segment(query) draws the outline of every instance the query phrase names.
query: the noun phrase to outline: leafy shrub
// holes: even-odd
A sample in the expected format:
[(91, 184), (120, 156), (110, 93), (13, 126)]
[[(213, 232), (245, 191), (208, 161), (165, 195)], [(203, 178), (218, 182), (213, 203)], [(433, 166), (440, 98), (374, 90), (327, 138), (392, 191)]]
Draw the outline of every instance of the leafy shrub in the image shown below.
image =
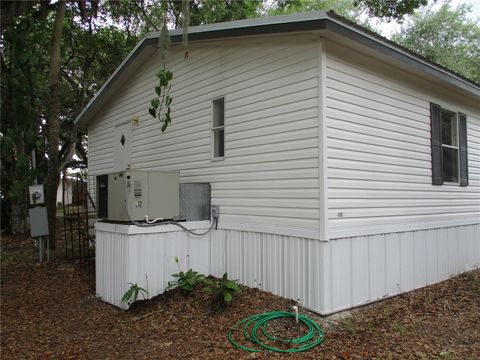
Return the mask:
[(173, 288), (178, 286), (183, 293), (188, 293), (192, 292), (195, 286), (196, 285), (203, 282), (205, 278), (204, 275), (191, 269), (185, 272), (180, 269), (178, 257), (176, 257), (175, 260), (180, 271), (171, 275), (173, 277), (177, 279), (169, 282), (166, 290)]
[(134, 283), (128, 283), (131, 287), (126, 291), (121, 300), (122, 305), (123, 304), (130, 304), (136, 301), (137, 301), (139, 294), (141, 293), (143, 297), (143, 299), (145, 299), (145, 295), (148, 296), (148, 291), (143, 288), (138, 286), (137, 283), (133, 284)]
[(228, 274), (224, 272), (222, 279), (205, 279), (204, 281), (206, 285), (204, 289), (206, 293), (214, 296), (214, 300), (221, 306), (228, 306), (236, 295), (241, 292), (241, 289), (235, 280), (228, 279)]

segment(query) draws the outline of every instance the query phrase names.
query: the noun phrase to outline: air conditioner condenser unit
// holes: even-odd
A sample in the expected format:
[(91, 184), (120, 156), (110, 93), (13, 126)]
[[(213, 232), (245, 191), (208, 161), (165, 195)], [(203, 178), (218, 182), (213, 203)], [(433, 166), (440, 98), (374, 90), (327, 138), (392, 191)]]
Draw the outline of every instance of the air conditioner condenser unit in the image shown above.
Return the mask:
[(175, 172), (154, 172), (132, 171), (125, 171), (105, 175), (97, 176), (97, 214), (98, 218), (111, 221), (118, 221), (125, 222), (145, 220), (145, 215), (152, 219), (160, 218), (167, 219), (171, 219), (179, 215), (179, 174)]

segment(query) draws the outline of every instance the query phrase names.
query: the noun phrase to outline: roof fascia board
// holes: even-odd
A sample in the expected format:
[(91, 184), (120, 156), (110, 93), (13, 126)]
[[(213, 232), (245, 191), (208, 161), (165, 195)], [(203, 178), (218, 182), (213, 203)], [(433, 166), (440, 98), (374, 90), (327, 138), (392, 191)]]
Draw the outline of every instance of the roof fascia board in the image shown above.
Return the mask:
[[(189, 28), (188, 33), (189, 41), (195, 41), (215, 38), (216, 39), (260, 35), (266, 35), (276, 33), (298, 32), (316, 30), (321, 30), (325, 28), (325, 22), (328, 14), (324, 11), (320, 11), (304, 14), (296, 14), (288, 16), (276, 16), (260, 18), (252, 20), (245, 20), (207, 25)], [(182, 30), (173, 30), (171, 33), (171, 39), (172, 43), (178, 43), (182, 41)]]
[(480, 86), (473, 84), (451, 72), (438, 67), (431, 63), (405, 51), (399, 47), (391, 44), (387, 41), (383, 41), (376, 37), (360, 31), (353, 26), (349, 26), (343, 22), (330, 17), (326, 23), (326, 29), (377, 51), (383, 54), (398, 60), (417, 70), (426, 73), (463, 90), (480, 98)]
[[(188, 31), (188, 37), (191, 42), (210, 39), (215, 39), (237, 37), (245, 37), (262, 34), (266, 34), (320, 30), (325, 28), (325, 21), (328, 14), (324, 11), (317, 11), (308, 13), (266, 17), (249, 20), (243, 20), (190, 27)], [(154, 32), (149, 34), (139, 42), (104, 84), (78, 116), (75, 120), (75, 124), (80, 127), (87, 125), (90, 120), (90, 116), (95, 112), (95, 106), (104, 95), (105, 92), (131, 62), (135, 59), (145, 46), (155, 44), (160, 36), (160, 32)], [(172, 43), (181, 43), (183, 35), (181, 28), (169, 31)]]
[[(470, 82), (454, 74), (405, 51), (379, 36), (372, 35), (351, 24), (346, 20), (334, 13), (322, 11), (316, 11), (307, 13), (266, 17), (249, 20), (243, 20), (192, 27), (188, 30), (189, 41), (193, 42), (202, 40), (252, 36), (279, 33), (326, 30), (333, 32), (404, 63), (417, 70), (428, 74), (440, 80), (463, 90), (475, 96), (480, 98), (480, 86)], [(149, 45), (155, 45), (158, 40), (159, 32), (149, 34), (140, 41), (114, 72), (82, 111), (75, 120), (77, 126), (86, 126), (96, 111), (95, 108), (112, 84), (119, 78), (122, 73), (137, 57), (144, 48)], [(180, 43), (182, 39), (182, 29), (170, 30), (171, 43)]]

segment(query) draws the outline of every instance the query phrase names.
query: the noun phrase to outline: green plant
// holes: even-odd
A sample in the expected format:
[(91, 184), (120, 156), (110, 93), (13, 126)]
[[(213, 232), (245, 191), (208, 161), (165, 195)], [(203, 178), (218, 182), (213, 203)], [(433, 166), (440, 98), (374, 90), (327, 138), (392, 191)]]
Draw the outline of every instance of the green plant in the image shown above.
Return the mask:
[(233, 300), (234, 296), (241, 292), (241, 289), (235, 280), (228, 279), (228, 274), (224, 272), (222, 279), (205, 279), (205, 284), (207, 285), (204, 289), (205, 292), (209, 294), (214, 296), (214, 298), (220, 305), (224, 306), (229, 304)]
[(140, 292), (145, 300), (145, 295), (149, 296), (148, 295), (148, 291), (141, 287), (139, 287), (137, 283), (133, 284), (134, 283), (128, 283), (131, 287), (126, 291), (121, 300), (122, 305), (123, 304), (130, 304), (136, 301), (137, 301)]
[(397, 321), (395, 321), (392, 326), (394, 331), (400, 335), (401, 336), (406, 336), (408, 333), (408, 329), (401, 323)]
[(455, 357), (455, 353), (452, 351), (443, 351), (438, 355), (440, 355), (440, 359), (454, 359)]
[(178, 257), (174, 257), (180, 272), (170, 275), (175, 278), (176, 280), (168, 282), (168, 287), (167, 285), (166, 291), (174, 287), (179, 287), (183, 293), (190, 293), (193, 289), (195, 285), (200, 283), (204, 281), (205, 277), (204, 275), (191, 269), (185, 272), (180, 269)]
[(352, 315), (351, 315), (341, 319), (338, 323), (339, 327), (341, 330), (345, 330), (350, 333), (354, 334), (358, 331), (359, 327), (359, 324), (356, 318)]
[(161, 132), (164, 132), (167, 128), (171, 121), (170, 114), (171, 111), (170, 106), (172, 102), (172, 99), (170, 95), (171, 84), (170, 83), (173, 77), (173, 73), (170, 70), (163, 69), (158, 72), (157, 77), (159, 79), (159, 83), (155, 87), (155, 92), (157, 96), (152, 99), (150, 103), (151, 106), (148, 111), (153, 118), (158, 118), (162, 124)]

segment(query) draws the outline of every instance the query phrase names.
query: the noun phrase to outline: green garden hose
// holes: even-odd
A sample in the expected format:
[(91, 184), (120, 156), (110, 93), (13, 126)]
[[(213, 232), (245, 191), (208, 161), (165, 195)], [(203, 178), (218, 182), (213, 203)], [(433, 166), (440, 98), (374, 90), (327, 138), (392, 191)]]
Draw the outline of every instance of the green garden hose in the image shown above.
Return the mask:
[[(273, 311), (252, 316), (241, 320), (234, 325), (227, 333), (227, 337), (232, 344), (238, 348), (251, 352), (260, 352), (264, 349), (274, 352), (291, 353), (306, 351), (320, 344), (324, 340), (324, 335), (319, 325), (304, 315), (298, 315), (299, 323), (303, 323), (308, 329), (307, 333), (299, 337), (290, 339), (283, 339), (275, 337), (269, 334), (267, 330), (267, 323), (280, 318), (291, 317), (295, 318), (295, 314), (282, 311)], [(243, 335), (245, 339), (261, 348), (251, 348), (240, 344), (233, 339), (232, 332), (240, 330), (243, 325)], [(290, 348), (284, 349), (268, 345), (272, 342), (279, 342), (292, 345)], [(260, 340), (260, 334), (267, 338), (266, 340)], [(261, 332), (257, 331), (261, 328)]]

